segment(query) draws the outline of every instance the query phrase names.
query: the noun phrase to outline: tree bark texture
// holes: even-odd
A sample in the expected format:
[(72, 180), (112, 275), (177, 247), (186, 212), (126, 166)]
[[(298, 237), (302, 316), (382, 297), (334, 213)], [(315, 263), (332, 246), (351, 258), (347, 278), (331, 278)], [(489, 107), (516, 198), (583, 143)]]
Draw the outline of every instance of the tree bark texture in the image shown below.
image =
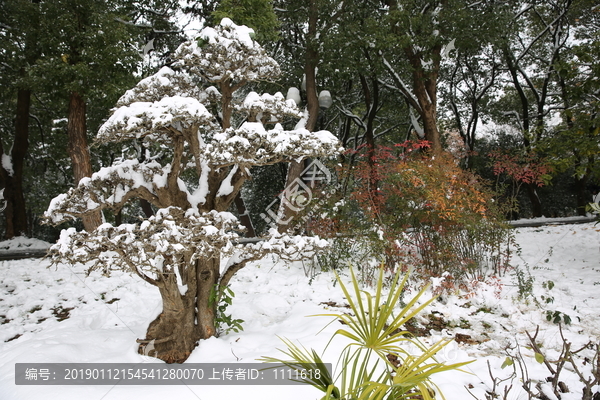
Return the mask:
[(182, 295), (179, 288), (176, 275), (172, 273), (163, 274), (160, 279), (158, 287), (162, 298), (163, 309), (156, 319), (150, 323), (144, 340), (139, 340), (138, 354), (159, 358), (167, 363), (183, 363), (189, 356), (201, 338), (196, 322), (195, 302), (196, 288), (196, 279), (194, 275), (195, 269), (191, 268), (182, 278), (188, 290)]
[(422, 64), (422, 56), (412, 47), (405, 48), (405, 53), (413, 69), (412, 78), (413, 91), (419, 106), (416, 109), (422, 120), (425, 140), (430, 141), (431, 151), (434, 155), (442, 153), (442, 147), (440, 133), (437, 124), (437, 83), (439, 72), (441, 56), (441, 45), (436, 45), (432, 50), (431, 59), (432, 57), (431, 66), (425, 69)]
[[(4, 211), (6, 227), (5, 236), (6, 239), (21, 235), (28, 234), (27, 217), (23, 188), (23, 178), (24, 162), (29, 146), (29, 116), (31, 100), (31, 91), (26, 89), (19, 89), (17, 93), (17, 104), (15, 124), (15, 135), (10, 155), (11, 168), (7, 171), (3, 162), (0, 171), (0, 177), (4, 184), (4, 191), (3, 195), (6, 207)], [(4, 150), (0, 142), (0, 152), (4, 157)]]
[(162, 274), (158, 281), (158, 287), (161, 295), (163, 306), (162, 311), (156, 319), (151, 322), (147, 330), (145, 339), (139, 341), (138, 354), (159, 358), (167, 363), (181, 363), (185, 361), (197, 345), (198, 340), (209, 338), (218, 334), (215, 323), (220, 277), (220, 258), (206, 258), (182, 264), (179, 274), (182, 278), (182, 283), (187, 286), (187, 291), (182, 295), (175, 274), (171, 273)]
[[(437, 43), (431, 48), (429, 53), (425, 54), (415, 46), (411, 44), (407, 45), (403, 50), (407, 60), (411, 67), (412, 71), (412, 94), (402, 91), (410, 106), (415, 109), (421, 118), (423, 125), (424, 139), (430, 142), (430, 150), (433, 155), (441, 153), (442, 149), (440, 134), (437, 124), (437, 83), (440, 69), (442, 44)], [(398, 1), (392, 0), (384, 0), (384, 3), (390, 7), (390, 11), (398, 11), (399, 7)], [(397, 24), (392, 27), (392, 32), (399, 36), (403, 36), (405, 33), (400, 26)], [(430, 65), (426, 67), (422, 66), (425, 58), (430, 59)], [(442, 2), (442, 6), (446, 6), (445, 2)]]
[[(312, 131), (316, 128), (319, 112), (316, 78), (316, 70), (319, 60), (319, 55), (316, 40), (317, 33), (318, 13), (318, 5), (316, 0), (309, 0), (308, 4), (309, 10), (309, 17), (304, 71), (305, 75), (308, 118), (305, 126), (307, 130)], [(286, 206), (287, 199), (283, 196), (281, 200), (280, 209), (281, 220), (285, 223), (278, 223), (278, 231), (282, 233), (287, 231), (292, 226), (286, 222), (291, 220), (297, 212), (295, 207)], [(299, 162), (294, 160), (289, 164), (285, 187), (285, 189), (292, 187), (297, 180), (301, 178), (301, 174), (305, 167), (303, 161)]]
[[(74, 91), (70, 93), (68, 112), (68, 118), (67, 131), (69, 142), (69, 152), (72, 163), (75, 187), (77, 186), (80, 180), (85, 177), (91, 177), (92, 173), (91, 159), (87, 139), (86, 114), (86, 107), (85, 100), (78, 92)], [(85, 215), (82, 218), (83, 224), (86, 231), (91, 232), (102, 223), (102, 219), (100, 211), (96, 211)]]
[(527, 193), (530, 200), (531, 205), (532, 217), (542, 217), (542, 205), (538, 194), (536, 188), (536, 184), (526, 184)]
[(199, 260), (197, 264), (197, 291), (196, 306), (198, 314), (197, 318), (200, 338), (205, 339), (217, 335), (215, 323), (217, 301), (215, 293), (220, 277), (220, 260), (216, 258)]

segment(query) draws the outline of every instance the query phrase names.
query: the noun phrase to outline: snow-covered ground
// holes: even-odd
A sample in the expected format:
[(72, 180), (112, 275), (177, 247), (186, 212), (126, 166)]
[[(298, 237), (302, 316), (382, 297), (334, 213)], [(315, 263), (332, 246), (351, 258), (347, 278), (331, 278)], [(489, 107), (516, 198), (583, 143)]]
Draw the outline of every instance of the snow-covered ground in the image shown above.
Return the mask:
[(15, 238), (1, 242), (0, 243), (0, 252), (11, 252), (25, 250), (47, 250), (51, 245), (51, 244), (38, 239), (33, 238), (19, 237), (15, 237)]
[[(65, 363), (156, 363), (137, 354), (135, 338), (143, 338), (148, 324), (160, 311), (160, 299), (157, 290), (134, 277), (116, 273), (111, 279), (98, 274), (86, 277), (84, 267), (48, 267), (49, 261), (34, 259), (0, 262), (0, 400), (59, 399), (63, 400), (180, 399), (319, 399), (323, 394), (308, 386), (41, 386), (15, 385), (15, 363), (40, 362)], [(460, 336), (462, 343), (452, 343), (438, 358), (455, 362), (474, 359), (462, 372), (452, 371), (437, 375), (434, 380), (449, 400), (472, 399), (467, 387), (477, 399), (485, 400), (485, 391), (492, 391), (492, 376), (499, 379), (509, 377), (513, 370), (512, 366), (501, 368), (508, 352), (513, 355), (520, 351), (534, 386), (550, 375), (546, 366), (536, 362), (525, 333), (540, 328), (536, 341), (548, 360), (556, 360), (562, 344), (558, 325), (546, 320), (547, 311), (561, 318), (569, 317), (572, 324), (563, 326), (563, 332), (575, 350), (590, 341), (598, 343), (600, 336), (600, 225), (580, 224), (517, 229), (515, 235), (521, 249), (512, 260), (524, 273), (522, 282), (527, 283), (527, 269), (534, 278), (531, 293), (524, 301), (519, 299), (519, 287), (511, 273), (501, 279), (503, 286), (500, 294), (495, 286), (483, 286), (469, 296), (459, 294), (445, 295), (428, 307), (423, 314), (422, 323), (442, 318), (441, 331), (431, 330), (432, 336), (423, 338), (428, 344), (442, 337)], [(239, 272), (232, 285), (236, 296), (229, 310), (233, 316), (244, 320), (244, 331), (202, 341), (190, 357), (187, 363), (249, 363), (263, 356), (281, 356), (276, 349), (283, 347), (277, 336), (285, 337), (322, 352), (339, 324), (328, 317), (306, 317), (315, 314), (338, 311), (332, 304), (344, 304), (343, 296), (331, 273), (321, 273), (309, 279), (302, 263), (284, 266), (265, 259)], [(581, 399), (582, 385), (568, 364), (559, 377), (570, 389), (561, 396), (565, 400)], [(495, 391), (501, 395), (503, 386), (513, 384), (507, 399), (526, 399), (519, 368), (517, 377), (501, 384)], [(332, 343), (324, 355), (325, 361), (335, 363), (342, 344)], [(590, 373), (590, 364), (584, 365), (584, 357), (592, 354), (584, 351), (578, 359), (584, 373)]]

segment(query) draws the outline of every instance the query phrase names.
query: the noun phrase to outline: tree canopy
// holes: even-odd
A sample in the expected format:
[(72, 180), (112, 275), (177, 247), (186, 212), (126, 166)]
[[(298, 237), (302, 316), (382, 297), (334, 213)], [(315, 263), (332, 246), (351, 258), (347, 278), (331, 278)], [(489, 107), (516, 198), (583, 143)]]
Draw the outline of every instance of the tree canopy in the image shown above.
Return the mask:
[[(55, 1), (6, 0), (1, 6), (0, 26), (1, 44), (0, 79), (5, 89), (1, 95), (0, 137), (6, 168), (0, 173), (7, 207), (3, 224), (6, 237), (23, 233), (54, 240), (59, 232), (39, 225), (40, 216), (52, 197), (75, 184), (76, 157), (70, 160), (68, 133), (73, 131), (69, 109), (85, 111), (77, 130), (90, 138), (109, 117), (109, 110), (125, 89), (167, 67), (178, 73), (174, 51), (182, 36), (173, 18), (186, 13), (205, 26), (216, 26), (223, 16), (254, 28), (257, 39), (280, 65), (282, 73), (277, 81), (252, 81), (235, 95), (265, 91), (286, 93), (290, 87), (300, 88), (300, 109), (308, 109), (307, 130), (328, 129), (348, 148), (357, 149), (427, 139), (436, 151), (446, 151), (456, 132), (462, 137), (464, 150), (463, 165), (487, 177), (494, 176), (487, 157), (490, 146), (512, 147), (517, 156), (551, 164), (554, 189), (523, 185), (525, 195), (519, 201), (523, 216), (582, 213), (598, 187), (597, 83), (598, 7), (592, 0), (520, 1), (509, 2), (456, 0), (415, 2), (402, 0), (216, 1), (158, 2), (154, 0), (116, 0), (108, 2), (63, 0)], [(260, 167), (254, 181), (245, 180), (244, 190), (255, 219), (286, 184), (286, 168), (267, 166)], [(90, 163), (96, 169), (121, 156), (119, 148), (108, 146), (91, 146)], [(134, 218), (140, 207), (150, 212), (148, 203), (128, 204), (117, 218)], [(333, 96), (333, 107), (320, 108), (317, 95), (326, 89)], [(274, 189), (253, 190), (258, 182), (270, 182)], [(295, 172), (287, 173), (288, 185), (302, 168), (298, 164)], [(340, 161), (354, 163), (354, 155), (343, 155)], [(243, 117), (233, 116), (232, 127), (238, 127)], [(217, 115), (217, 124), (230, 117)]]

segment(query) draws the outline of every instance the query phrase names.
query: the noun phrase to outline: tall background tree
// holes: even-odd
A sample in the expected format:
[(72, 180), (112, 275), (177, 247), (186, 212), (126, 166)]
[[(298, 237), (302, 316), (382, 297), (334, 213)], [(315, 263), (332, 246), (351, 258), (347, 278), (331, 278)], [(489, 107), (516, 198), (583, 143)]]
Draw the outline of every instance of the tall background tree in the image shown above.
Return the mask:
[[(172, 36), (177, 36), (171, 18), (175, 10), (173, 2), (159, 2), (152, 0), (128, 1), (38, 1), (8, 0), (2, 3), (2, 34), (5, 39), (0, 45), (4, 57), (0, 66), (5, 83), (2, 101), (3, 107), (2, 120), (4, 164), (9, 168), (2, 171), (6, 199), (5, 222), (5, 237), (21, 234), (43, 235), (44, 229), (37, 224), (39, 213), (48, 205), (44, 194), (56, 193), (91, 173), (93, 162), (102, 162), (88, 150), (88, 132), (96, 130), (124, 88), (133, 84), (144, 59), (143, 45), (150, 42), (153, 48), (161, 51), (168, 47)], [(85, 224), (89, 229), (101, 222), (101, 215), (86, 216)], [(64, 157), (68, 148), (69, 160)], [(25, 195), (20, 194), (25, 186)]]
[[(82, 178), (92, 176), (92, 163), (88, 143), (88, 102), (97, 106), (101, 104), (106, 105), (101, 97), (114, 97), (115, 91), (127, 82), (131, 85), (133, 77), (132, 73), (139, 59), (136, 39), (130, 25), (121, 22), (116, 18), (123, 17), (126, 10), (119, 2), (61, 0), (42, 3), (40, 11), (43, 16), (41, 27), (45, 33), (41, 40), (45, 55), (36, 65), (34, 72), (42, 84), (64, 99), (66, 106), (68, 152), (70, 156), (75, 186)], [(84, 228), (90, 232), (102, 222), (101, 213), (92, 213), (83, 219)]]
[[(309, 110), (305, 127), (329, 128), (349, 147), (388, 145), (427, 136), (444, 150), (448, 131), (459, 132), (469, 153), (464, 165), (492, 177), (486, 158), (489, 146), (505, 147), (514, 142), (515, 151), (553, 163), (555, 184), (549, 188), (530, 187), (520, 199), (522, 215), (583, 213), (598, 181), (596, 143), (597, 70), (593, 55), (597, 48), (598, 6), (591, 0), (565, 0), (548, 2), (446, 1), (339, 0), (283, 1), (253, 0), (188, 1), (180, 8), (210, 26), (221, 14), (256, 28), (257, 36), (284, 68), (283, 79), (275, 83), (256, 82), (243, 90), (287, 91), (291, 86), (302, 89), (301, 107)], [(172, 22), (180, 2), (151, 0), (65, 0), (49, 1), (4, 0), (0, 17), (0, 79), (4, 89), (0, 95), (0, 140), (4, 156), (0, 176), (6, 206), (2, 221), (5, 237), (26, 233), (53, 241), (58, 231), (38, 225), (40, 213), (47, 207), (49, 199), (75, 183), (72, 155), (76, 165), (87, 165), (82, 132), (88, 137), (100, 126), (122, 90), (171, 61), (179, 32)], [(252, 181), (243, 188), (243, 197), (259, 231), (265, 231), (268, 225), (259, 216), (287, 185), (296, 179), (303, 166), (295, 163), (295, 174), (278, 164), (258, 168)], [(93, 166), (108, 165), (121, 151), (110, 148), (91, 148), (90, 161)], [(141, 206), (149, 216), (155, 210), (143, 201), (125, 208), (117, 217), (127, 221)], [(512, 136), (508, 141), (487, 141), (486, 123)], [(327, 111), (319, 107), (318, 94), (325, 89), (331, 93), (334, 103)], [(345, 163), (354, 163), (356, 154), (341, 157)], [(70, 147), (67, 132), (73, 133)]]
[(587, 205), (590, 201), (591, 195), (600, 192), (600, 169), (598, 164), (600, 153), (600, 120), (599, 107), (600, 85), (600, 64), (596, 55), (600, 49), (600, 7), (588, 1), (581, 1), (572, 3), (568, 13), (569, 32), (576, 40), (568, 45), (557, 58), (554, 64), (556, 87), (561, 108), (561, 123), (552, 127), (540, 146), (549, 156), (558, 172), (567, 171), (572, 178), (578, 214), (585, 215)]
[(39, 38), (40, 34), (39, 19), (39, 1), (5, 1), (0, 6), (0, 35), (1, 39), (0, 52), (2, 59), (0, 66), (0, 77), (3, 89), (0, 99), (2, 106), (2, 113), (0, 121), (0, 154), (2, 158), (0, 169), (0, 176), (5, 204), (5, 238), (29, 234), (23, 185), (25, 160), (29, 147), (30, 114), (33, 88), (28, 68), (35, 63), (40, 54)]

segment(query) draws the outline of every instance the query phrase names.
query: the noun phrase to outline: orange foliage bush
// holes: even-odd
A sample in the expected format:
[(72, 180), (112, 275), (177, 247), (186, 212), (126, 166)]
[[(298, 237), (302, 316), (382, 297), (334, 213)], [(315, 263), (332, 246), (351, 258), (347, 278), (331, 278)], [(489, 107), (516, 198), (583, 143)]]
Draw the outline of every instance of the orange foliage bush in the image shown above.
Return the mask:
[[(414, 268), (417, 274), (425, 278), (433, 276), (445, 278), (440, 287), (448, 289), (502, 273), (507, 266), (508, 254), (505, 249), (509, 233), (497, 219), (500, 213), (496, 211), (492, 194), (476, 175), (462, 169), (451, 155), (444, 154), (435, 158), (418, 150), (426, 146), (424, 142), (407, 142), (392, 148), (378, 148), (373, 151), (357, 153), (358, 162), (352, 167), (339, 172), (349, 180), (350, 194), (342, 206), (338, 205), (317, 228), (321, 235), (351, 238), (355, 241), (359, 238), (365, 242), (363, 251), (376, 255), (389, 267), (395, 265)], [(357, 253), (353, 250), (352, 258)]]

